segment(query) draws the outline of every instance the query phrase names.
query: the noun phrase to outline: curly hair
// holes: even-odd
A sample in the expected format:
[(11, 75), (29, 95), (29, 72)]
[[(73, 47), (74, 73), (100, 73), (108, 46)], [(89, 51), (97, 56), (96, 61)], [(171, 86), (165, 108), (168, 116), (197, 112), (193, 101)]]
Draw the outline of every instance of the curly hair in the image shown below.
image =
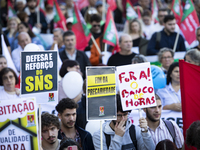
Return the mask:
[(56, 116), (52, 114), (47, 113), (43, 113), (41, 116), (41, 125), (42, 129), (45, 127), (49, 127), (53, 125), (57, 127), (59, 129), (60, 129), (60, 125), (59, 118)]
[(65, 137), (65, 139), (64, 137), (60, 143), (60, 147), (59, 150), (63, 150), (69, 146), (77, 146), (78, 148), (78, 150), (82, 150), (81, 149), (78, 143), (73, 140), (69, 138)]
[(197, 148), (198, 149), (200, 149), (200, 121), (197, 121), (193, 122), (187, 130), (186, 133), (186, 141), (185, 141), (188, 146), (193, 146)]
[(72, 99), (68, 98), (64, 98), (57, 104), (56, 108), (57, 112), (61, 114), (63, 113), (65, 109), (77, 109), (78, 108), (78, 104)]

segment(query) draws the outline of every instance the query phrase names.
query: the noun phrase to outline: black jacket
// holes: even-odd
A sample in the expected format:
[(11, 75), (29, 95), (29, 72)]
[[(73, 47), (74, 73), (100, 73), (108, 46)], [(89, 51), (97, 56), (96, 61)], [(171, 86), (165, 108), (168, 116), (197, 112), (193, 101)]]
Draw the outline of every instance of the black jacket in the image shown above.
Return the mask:
[[(75, 126), (75, 127), (79, 134), (81, 139), (82, 150), (94, 150), (94, 147), (91, 134), (85, 130), (81, 128), (76, 125)], [(58, 139), (61, 139), (61, 141), (63, 137), (62, 136), (60, 131), (59, 129), (58, 135)]]
[[(42, 26), (41, 31), (41, 33), (46, 33), (47, 29), (47, 23), (45, 17), (45, 16), (40, 10), (40, 22)], [(29, 16), (29, 20), (28, 22), (33, 28), (37, 22), (37, 13), (35, 12), (36, 13), (31, 13)]]
[[(83, 75), (84, 80), (86, 75), (85, 72), (86, 68), (84, 67), (89, 66), (91, 65), (89, 60), (87, 56), (84, 52), (77, 50), (76, 58), (76, 62), (77, 60), (80, 66), (81, 71), (83, 74)], [(59, 53), (60, 57), (62, 61), (62, 62), (67, 59), (68, 59), (67, 55), (66, 54), (65, 49)]]
[(84, 129), (85, 129), (87, 122), (88, 122), (86, 118), (86, 96), (84, 95), (82, 95), (81, 102), (78, 103), (79, 107), (78, 106), (77, 113), (76, 124), (80, 127)]

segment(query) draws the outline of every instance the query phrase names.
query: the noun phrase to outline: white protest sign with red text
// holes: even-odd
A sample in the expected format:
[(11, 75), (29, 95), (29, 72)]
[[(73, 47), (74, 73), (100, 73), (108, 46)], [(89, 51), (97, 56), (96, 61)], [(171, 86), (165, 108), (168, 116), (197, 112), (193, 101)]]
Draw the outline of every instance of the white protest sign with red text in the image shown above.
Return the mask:
[(122, 105), (124, 111), (129, 110), (141, 108), (156, 106), (153, 84), (152, 79), (150, 64), (149, 62), (145, 63), (135, 64), (116, 67), (117, 73), (117, 78), (119, 86), (120, 93)]
[(0, 150), (39, 150), (38, 143), (38, 137), (37, 130), (38, 132), (37, 126), (38, 128), (37, 117), (37, 109), (36, 102), (35, 98), (22, 98), (20, 99), (6, 100), (0, 101)]

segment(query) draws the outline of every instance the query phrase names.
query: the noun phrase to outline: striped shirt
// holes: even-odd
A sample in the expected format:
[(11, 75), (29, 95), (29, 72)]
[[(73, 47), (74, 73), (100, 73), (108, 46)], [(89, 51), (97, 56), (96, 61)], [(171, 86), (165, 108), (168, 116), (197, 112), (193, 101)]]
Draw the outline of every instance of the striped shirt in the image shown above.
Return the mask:
[[(160, 123), (158, 127), (156, 128), (155, 132), (150, 128), (148, 127), (149, 132), (150, 130), (151, 136), (156, 146), (160, 141), (167, 139), (168, 139), (173, 142), (173, 139), (167, 128), (165, 124), (162, 120), (163, 119), (160, 119)], [(172, 123), (174, 127), (176, 136), (175, 139), (175, 143), (177, 147), (178, 148), (182, 148), (182, 147), (184, 143), (184, 139), (182, 134), (178, 126), (175, 122), (170, 120)]]

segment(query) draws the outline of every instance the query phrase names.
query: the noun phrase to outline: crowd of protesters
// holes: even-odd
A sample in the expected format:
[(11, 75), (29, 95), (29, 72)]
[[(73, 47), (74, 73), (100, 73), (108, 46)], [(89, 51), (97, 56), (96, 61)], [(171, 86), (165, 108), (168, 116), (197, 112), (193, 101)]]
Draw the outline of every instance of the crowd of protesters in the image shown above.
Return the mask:
[[(184, 144), (184, 140), (182, 132), (174, 121), (166, 121), (161, 119), (162, 110), (172, 110), (178, 112), (182, 112), (179, 69), (179, 63), (174, 61), (175, 52), (184, 52), (184, 60), (194, 65), (200, 66), (200, 28), (196, 28), (196, 34), (190, 36), (196, 37), (198, 45), (188, 46), (186, 39), (182, 33), (171, 10), (172, 1), (158, 1), (158, 7), (157, 22), (155, 22), (152, 13), (152, 5), (150, 0), (129, 0), (139, 17), (131, 20), (126, 20), (126, 4), (125, 0), (115, 0), (117, 8), (112, 12), (117, 31), (117, 39), (119, 43), (117, 51), (115, 51), (113, 45), (103, 43), (105, 23), (105, 15), (107, 11), (108, 3), (104, 5), (102, 0), (88, 0), (89, 5), (80, 10), (82, 16), (85, 20), (86, 26), (90, 31), (94, 39), (90, 39), (86, 45), (84, 51), (75, 48), (80, 42), (73, 31), (73, 19), (74, 4), (73, 0), (56, 0), (66, 20), (65, 25), (67, 31), (61, 28), (55, 28), (54, 24), (55, 10), (53, 0), (41, 0), (44, 4), (44, 9), (39, 9), (37, 0), (1, 0), (0, 17), (1, 34), (0, 47), (1, 54), (0, 57), (0, 100), (12, 99), (19, 98), (19, 90), (16, 86), (20, 80), (12, 68), (8, 68), (6, 59), (3, 55), (3, 38), (13, 62), (18, 72), (20, 72), (20, 52), (24, 50), (25, 46), (31, 43), (37, 44), (41, 50), (55, 50), (55, 45), (57, 45), (62, 65), (59, 71), (61, 79), (58, 83), (58, 104), (55, 106), (58, 113), (58, 117), (47, 113), (42, 114), (42, 146), (43, 150), (65, 150), (70, 148), (86, 150), (101, 149), (100, 140), (100, 131), (96, 131), (92, 136), (85, 128), (87, 123), (86, 116), (86, 87), (84, 83), (82, 96), (81, 94), (75, 99), (68, 98), (64, 91), (61, 83), (63, 78), (68, 72), (73, 71), (80, 73), (84, 80), (86, 77), (86, 66), (119, 66), (147, 62), (146, 56), (157, 55), (162, 70), (166, 77), (167, 83), (166, 87), (156, 90), (156, 96), (157, 106), (143, 109), (147, 117), (139, 119), (139, 126), (134, 126), (128, 118), (130, 111), (123, 111), (119, 94), (116, 95), (117, 103), (117, 120), (106, 121), (103, 125), (103, 149), (116, 150), (126, 150), (130, 149), (147, 150), (182, 149)], [(199, 122), (195, 122), (187, 131), (187, 137), (185, 143), (191, 146), (195, 146), (200, 149), (198, 135), (194, 134), (199, 131), (200, 126)], [(47, 44), (40, 34), (44, 34), (53, 36), (53, 43)], [(200, 0), (194, 0), (195, 8), (198, 17), (200, 20)], [(110, 53), (114, 53), (108, 58), (106, 64), (103, 60), (105, 49)], [(9, 1), (16, 14), (9, 15)], [(170, 124), (175, 132), (175, 138), (171, 133)]]

